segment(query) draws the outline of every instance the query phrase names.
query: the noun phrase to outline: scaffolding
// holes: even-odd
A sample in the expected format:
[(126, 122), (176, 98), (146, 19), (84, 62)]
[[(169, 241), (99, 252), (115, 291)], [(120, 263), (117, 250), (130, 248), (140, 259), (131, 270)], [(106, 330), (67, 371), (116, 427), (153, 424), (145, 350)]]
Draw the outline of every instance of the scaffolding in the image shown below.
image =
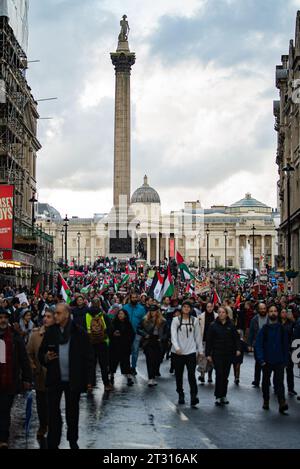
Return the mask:
[(36, 189), (36, 153), (41, 147), (36, 137), (38, 116), (37, 106), (26, 80), (27, 58), (16, 39), (7, 17), (1, 16), (0, 21), (0, 77), (2, 88), (0, 108), (0, 183), (11, 184), (15, 186), (15, 227), (18, 231), (23, 223), (30, 225), (31, 215), (31, 207), (29, 201), (32, 194)]

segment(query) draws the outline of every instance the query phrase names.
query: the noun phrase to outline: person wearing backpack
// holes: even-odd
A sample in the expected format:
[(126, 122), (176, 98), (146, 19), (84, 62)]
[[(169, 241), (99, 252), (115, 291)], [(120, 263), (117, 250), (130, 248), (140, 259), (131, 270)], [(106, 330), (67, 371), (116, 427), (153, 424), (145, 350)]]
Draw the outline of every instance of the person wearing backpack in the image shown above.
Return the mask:
[(191, 316), (192, 307), (189, 301), (183, 302), (181, 311), (179, 315), (173, 319), (171, 326), (172, 360), (175, 370), (177, 390), (179, 397), (178, 404), (185, 404), (185, 396), (183, 386), (183, 376), (185, 365), (187, 368), (191, 399), (191, 406), (194, 407), (199, 403), (197, 382), (195, 377), (196, 372), (197, 358), (202, 357), (203, 353), (203, 347), (199, 322), (197, 319)]
[(264, 325), (262, 329), (259, 332), (256, 340), (255, 349), (257, 358), (262, 368), (263, 374), (263, 379), (262, 388), (264, 401), (263, 406), (263, 410), (269, 410), (270, 390), (269, 392), (271, 374), (274, 372), (274, 386), (276, 390), (279, 406), (279, 412), (284, 415), (288, 407), (285, 399), (284, 378), (284, 369), (288, 366), (289, 354), (289, 348), (288, 333), (279, 321), (279, 315), (277, 307), (274, 305), (269, 305), (268, 312), (269, 324)]
[(94, 372), (93, 387), (96, 387), (96, 373), (97, 363), (99, 363), (103, 383), (105, 391), (108, 392), (112, 390), (112, 386), (109, 379), (109, 345), (110, 341), (109, 338), (110, 330), (109, 332), (110, 324), (109, 320), (101, 310), (99, 298), (94, 298), (92, 301), (92, 305), (86, 314), (85, 319), (85, 328), (88, 334), (90, 342), (91, 343), (94, 355)]

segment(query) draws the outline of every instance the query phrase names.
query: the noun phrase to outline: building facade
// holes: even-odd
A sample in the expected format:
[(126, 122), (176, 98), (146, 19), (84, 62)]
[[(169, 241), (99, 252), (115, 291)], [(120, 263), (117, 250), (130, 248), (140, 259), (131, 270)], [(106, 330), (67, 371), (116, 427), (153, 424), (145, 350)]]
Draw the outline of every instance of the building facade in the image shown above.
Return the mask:
[[(278, 184), (278, 205), (280, 212), (281, 221), (279, 235), (279, 262), (286, 271), (290, 268), (296, 272), (300, 272), (300, 145), (300, 77), (300, 10), (297, 14), (295, 40), (290, 40), (289, 54), (282, 56), (280, 65), (276, 66), (276, 86), (279, 91), (279, 100), (274, 102), (275, 129), (277, 133), (278, 145), (276, 162), (278, 166), (279, 179)], [(300, 292), (300, 282), (299, 275), (292, 281), (292, 286), (295, 292)]]
[[(275, 267), (278, 251), (277, 231), (279, 224), (279, 212), (252, 198), (250, 194), (246, 194), (245, 198), (230, 206), (216, 206), (203, 210), (199, 201), (186, 203), (182, 210), (168, 214), (162, 214), (159, 193), (148, 184), (148, 178), (145, 177), (143, 185), (135, 191), (131, 199), (131, 233), (134, 254), (138, 254), (137, 246), (143, 246), (144, 256), (148, 265), (157, 265), (166, 258), (175, 257), (177, 249), (190, 265), (214, 268), (223, 268), (246, 269), (253, 270), (253, 232), (254, 234), (254, 254), (255, 270), (265, 266)], [(68, 221), (67, 234), (67, 243), (68, 261), (78, 265), (92, 264), (100, 257), (109, 256), (109, 231), (107, 214), (100, 214), (88, 219), (72, 218)], [(62, 217), (56, 218), (52, 213), (59, 213), (47, 204), (47, 211), (40, 208), (46, 204), (40, 204), (38, 217), (41, 228), (54, 238), (55, 258), (56, 262), (65, 261), (65, 223)], [(251, 255), (251, 264), (245, 265), (247, 247)]]
[[(26, 79), (27, 61), (26, 54), (21, 45), (26, 44), (27, 18), (27, 12), (28, 4), (23, 2), (16, 2), (14, 9), (0, 10), (4, 14), (0, 18), (0, 72), (1, 88), (0, 111), (0, 185), (7, 185), (12, 186), (14, 191), (13, 202), (13, 235), (10, 249), (4, 249), (0, 241), (0, 280), (1, 286), (7, 282), (20, 286), (35, 284), (38, 280), (44, 285), (49, 284), (53, 269), (53, 239), (44, 232), (34, 225), (35, 214), (36, 168), (37, 152), (42, 148), (37, 138), (37, 123), (39, 116), (37, 109), (37, 105)], [(24, 41), (18, 42), (22, 30), (24, 33)], [(19, 6), (23, 11), (18, 11)]]

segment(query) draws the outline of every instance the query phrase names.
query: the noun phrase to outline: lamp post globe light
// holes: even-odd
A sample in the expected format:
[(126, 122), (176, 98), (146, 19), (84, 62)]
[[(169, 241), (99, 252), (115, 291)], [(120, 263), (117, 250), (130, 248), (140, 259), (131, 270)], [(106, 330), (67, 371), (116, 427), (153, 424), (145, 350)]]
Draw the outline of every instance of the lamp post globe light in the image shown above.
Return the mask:
[(228, 231), (226, 227), (224, 231), (225, 243), (225, 274), (227, 271), (227, 243)]
[(287, 270), (290, 271), (291, 269), (291, 196), (290, 179), (291, 175), (295, 170), (295, 169), (289, 162), (282, 170), (287, 176), (287, 232), (288, 230), (287, 237)]
[(64, 220), (65, 236), (65, 262), (66, 268), (68, 265), (68, 241), (67, 237), (68, 233), (69, 220), (67, 214)]
[(207, 239), (207, 270), (208, 272), (210, 267), (209, 254), (209, 240), (210, 232), (209, 225), (207, 225), (206, 233)]
[(253, 260), (252, 258), (253, 264), (253, 270), (252, 277), (254, 283), (256, 277), (255, 268), (255, 234), (256, 228), (254, 224), (253, 225), (252, 229), (253, 245)]
[(77, 258), (78, 266), (80, 266), (80, 246), (81, 234), (79, 231), (77, 234), (78, 250), (78, 254)]

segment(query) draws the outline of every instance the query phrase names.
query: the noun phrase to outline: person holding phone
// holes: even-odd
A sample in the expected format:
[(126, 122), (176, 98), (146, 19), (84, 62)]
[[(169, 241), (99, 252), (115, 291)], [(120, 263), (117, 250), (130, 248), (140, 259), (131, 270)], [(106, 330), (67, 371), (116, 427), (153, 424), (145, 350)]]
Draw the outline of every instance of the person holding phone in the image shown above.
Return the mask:
[(66, 303), (59, 303), (56, 308), (55, 315), (55, 325), (47, 329), (40, 348), (38, 356), (40, 363), (47, 368), (46, 385), (47, 391), (49, 420), (48, 423), (48, 434), (47, 439), (48, 445), (48, 449), (58, 449), (61, 440), (62, 426), (61, 410), (60, 407), (62, 395), (64, 393), (66, 405), (65, 407), (67, 427), (67, 437), (71, 449), (78, 449), (79, 402), (81, 393), (92, 390), (92, 384), (94, 363), (93, 354), (87, 333), (73, 322), (71, 318), (71, 309)]

